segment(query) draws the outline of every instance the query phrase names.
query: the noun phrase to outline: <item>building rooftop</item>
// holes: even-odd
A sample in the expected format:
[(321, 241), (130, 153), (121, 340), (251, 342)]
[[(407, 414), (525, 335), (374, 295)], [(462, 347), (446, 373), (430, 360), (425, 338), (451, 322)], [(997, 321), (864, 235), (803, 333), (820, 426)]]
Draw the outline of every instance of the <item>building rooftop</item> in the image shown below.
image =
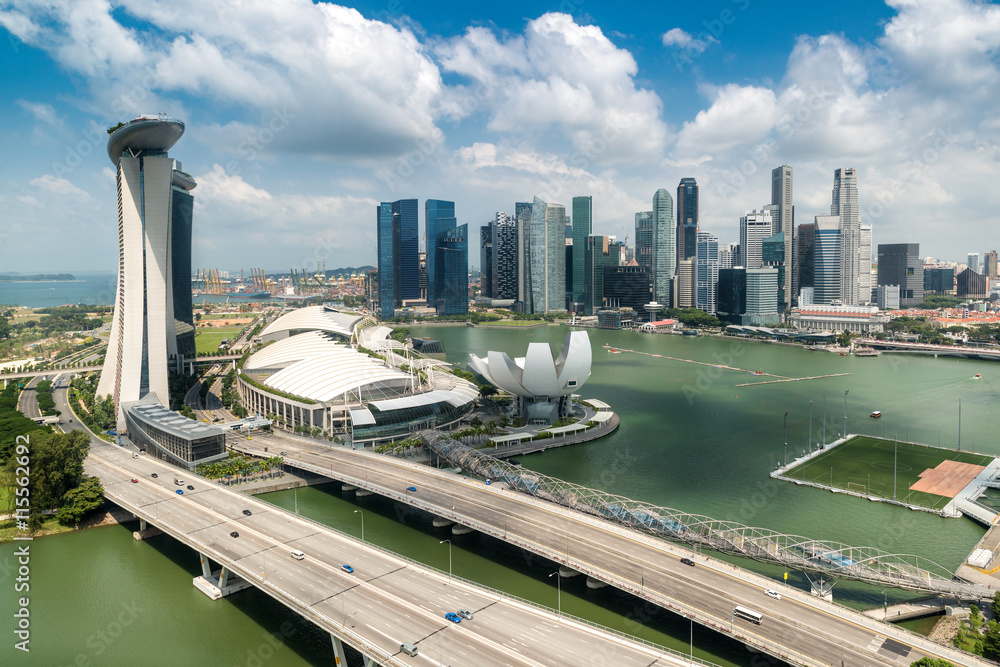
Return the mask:
[(107, 148), (108, 155), (113, 164), (117, 165), (122, 153), (129, 149), (133, 151), (154, 150), (168, 151), (180, 139), (184, 132), (185, 126), (182, 121), (161, 116), (142, 116), (129, 122), (110, 133)]
[(225, 431), (219, 427), (195, 421), (169, 410), (158, 403), (140, 401), (123, 405), (135, 418), (154, 426), (172, 435), (188, 440), (194, 440), (217, 435), (224, 435)]

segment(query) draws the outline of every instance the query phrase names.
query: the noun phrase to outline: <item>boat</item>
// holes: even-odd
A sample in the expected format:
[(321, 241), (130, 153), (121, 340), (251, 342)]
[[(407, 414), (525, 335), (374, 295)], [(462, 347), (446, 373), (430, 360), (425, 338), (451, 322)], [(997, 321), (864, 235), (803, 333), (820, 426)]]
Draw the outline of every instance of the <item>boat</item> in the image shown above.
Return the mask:
[(618, 354), (622, 351), (615, 348), (609, 348), (608, 351), (612, 354)]
[(982, 378), (982, 374), (978, 373), (976, 375), (975, 373), (974, 379), (980, 379)]
[(879, 418), (883, 415), (881, 411), (873, 411), (870, 415), (871, 418)]
[(699, 331), (694, 329), (686, 329), (682, 331), (682, 335), (685, 336), (697, 336), (699, 335)]
[(840, 352), (839, 355), (840, 356), (848, 356), (848, 353), (844, 352)]
[(758, 370), (756, 371), (751, 371), (750, 374), (753, 375), (758, 376), (762, 376), (764, 375), (763, 371)]
[(879, 356), (880, 352), (872, 348), (868, 347), (858, 347), (854, 352), (855, 356), (864, 357), (870, 357)]

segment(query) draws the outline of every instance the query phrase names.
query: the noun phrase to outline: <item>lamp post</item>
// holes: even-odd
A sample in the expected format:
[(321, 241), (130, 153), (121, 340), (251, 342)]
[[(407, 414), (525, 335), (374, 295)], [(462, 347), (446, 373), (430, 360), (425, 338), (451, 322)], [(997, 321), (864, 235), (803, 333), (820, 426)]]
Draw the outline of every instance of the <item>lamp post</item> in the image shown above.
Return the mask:
[(440, 540), (438, 544), (447, 542), (449, 545), (449, 578), (452, 579), (452, 542), (448, 539)]
[(809, 443), (808, 450), (811, 455), (812, 443), (812, 408), (813, 402), (811, 399), (809, 403), (810, 407), (810, 415), (809, 438)]
[(365, 541), (364, 532), (364, 525), (363, 512), (361, 509), (357, 509), (353, 511), (355, 512), (353, 513), (359, 513), (361, 516), (361, 537), (363, 543)]
[(826, 398), (824, 395), (823, 404), (823, 443), (824, 447), (827, 442), (826, 435), (825, 436), (826, 428)]
[(557, 571), (548, 575), (549, 579), (553, 576), (557, 576), (557, 609), (561, 614), (561, 579), (558, 569)]
[(844, 419), (843, 436), (846, 440), (847, 432), (847, 397), (850, 390), (845, 390), (844, 407)]
[(897, 436), (898, 435), (894, 434), (894, 467), (893, 500), (896, 500), (897, 474), (897, 451), (898, 445)]
[(784, 414), (784, 429), (783, 431), (784, 443), (783, 466), (787, 466), (787, 419), (789, 412), (786, 410)]
[(958, 445), (957, 447), (960, 452), (961, 450), (961, 400), (959, 397), (958, 402)]

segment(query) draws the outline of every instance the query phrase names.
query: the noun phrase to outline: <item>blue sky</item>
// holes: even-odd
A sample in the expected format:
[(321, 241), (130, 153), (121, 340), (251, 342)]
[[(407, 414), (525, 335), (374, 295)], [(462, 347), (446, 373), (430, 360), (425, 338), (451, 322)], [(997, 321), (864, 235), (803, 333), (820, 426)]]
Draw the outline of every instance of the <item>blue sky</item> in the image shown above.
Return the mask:
[(118, 259), (114, 170), (105, 150), (105, 127), (141, 114), (163, 112), (186, 121), (187, 132), (170, 153), (198, 180), (193, 266), (235, 269), (261, 266), (269, 271), (375, 263), (375, 204), (405, 197), (454, 199), (459, 222), (474, 228), (532, 196), (568, 205), (573, 195), (593, 195), (596, 233), (634, 236), (634, 212), (649, 209), (656, 188), (674, 191), (681, 177), (694, 176), (701, 186), (701, 228), (735, 242), (739, 216), (770, 201), (769, 170), (785, 162), (795, 169), (796, 223), (828, 212), (834, 168), (857, 167), (863, 223), (872, 223), (874, 243), (918, 242), (923, 254), (952, 261), (997, 247), (1000, 158), (1000, 6), (968, 0), (802, 3), (727, 0), (633, 4), (570, 0), (548, 3), (364, 2), (349, 6), (294, 0), (47, 1), (0, 0), (0, 39), (5, 85), (0, 88), (0, 271), (113, 270)]

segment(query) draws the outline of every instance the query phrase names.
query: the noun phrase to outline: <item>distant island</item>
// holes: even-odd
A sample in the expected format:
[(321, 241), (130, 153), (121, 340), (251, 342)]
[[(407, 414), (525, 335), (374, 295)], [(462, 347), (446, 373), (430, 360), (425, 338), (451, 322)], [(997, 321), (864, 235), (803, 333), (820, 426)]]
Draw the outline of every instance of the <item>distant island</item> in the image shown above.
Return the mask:
[(74, 275), (65, 273), (53, 274), (32, 274), (28, 275), (16, 274), (8, 274), (0, 273), (0, 282), (69, 282), (78, 280)]

